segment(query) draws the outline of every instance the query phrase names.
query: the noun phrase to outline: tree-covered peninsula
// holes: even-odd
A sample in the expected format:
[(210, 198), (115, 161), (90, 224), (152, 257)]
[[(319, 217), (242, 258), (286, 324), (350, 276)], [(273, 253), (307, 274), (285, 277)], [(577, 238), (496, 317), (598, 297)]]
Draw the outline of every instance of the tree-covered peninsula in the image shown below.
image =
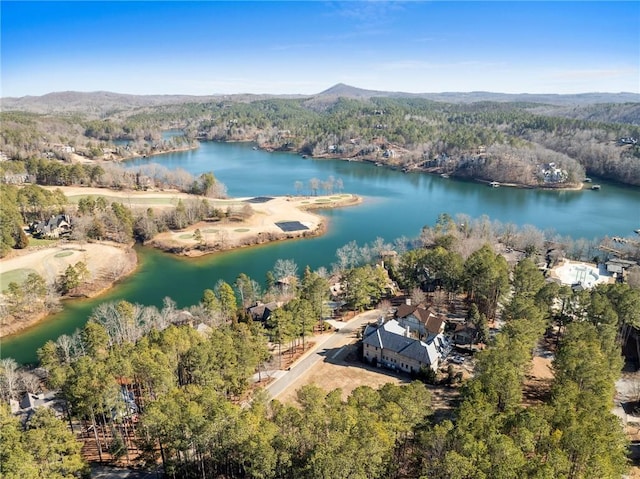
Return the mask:
[[(34, 99), (5, 99), (5, 105), (0, 132), (0, 146), (5, 158), (19, 160), (45, 155), (72, 162), (76, 155), (93, 160), (118, 159), (196, 147), (198, 140), (231, 141), (251, 141), (266, 149), (298, 152), (302, 155), (370, 161), (407, 171), (420, 170), (459, 177), (531, 187), (563, 188), (579, 186), (586, 176), (592, 175), (632, 185), (640, 185), (640, 104), (633, 95), (619, 98), (615, 95), (511, 95), (481, 94), (415, 95), (368, 91), (340, 85), (316, 95), (283, 97), (240, 95), (213, 97), (144, 97), (90, 94), (53, 94)], [(185, 135), (163, 137), (162, 130), (179, 128)]]

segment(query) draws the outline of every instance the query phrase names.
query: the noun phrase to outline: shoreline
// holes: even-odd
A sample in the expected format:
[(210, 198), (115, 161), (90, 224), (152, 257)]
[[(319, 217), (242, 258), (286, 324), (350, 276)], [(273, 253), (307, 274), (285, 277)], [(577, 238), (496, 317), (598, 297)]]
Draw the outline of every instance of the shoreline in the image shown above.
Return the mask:
[[(74, 293), (58, 297), (57, 307), (67, 301), (95, 298), (106, 293), (118, 283), (134, 273), (139, 267), (137, 255), (131, 245), (117, 245), (107, 242), (88, 243), (83, 246), (104, 247), (113, 247), (122, 251), (118, 260), (122, 261), (121, 266), (116, 275), (112, 273), (110, 278), (103, 276), (94, 278), (78, 287)], [(51, 316), (59, 312), (60, 308), (56, 307), (56, 309), (27, 313), (21, 318), (13, 318), (9, 321), (3, 317), (0, 327), (0, 339), (9, 338), (17, 334), (21, 334), (45, 321)], [(32, 251), (23, 252), (8, 259), (24, 262), (30, 260), (29, 256), (39, 252), (39, 256), (51, 252), (48, 259), (35, 259), (44, 263), (50, 262), (52, 254), (59, 250), (67, 252), (71, 250), (79, 252), (87, 251), (78, 242), (59, 243), (45, 248), (37, 247)], [(3, 274), (21, 268), (3, 269)], [(91, 262), (88, 267), (95, 270), (96, 266)]]
[(254, 247), (282, 241), (319, 237), (326, 233), (328, 226), (324, 223), (320, 223), (318, 227), (312, 232), (308, 232), (298, 235), (291, 235), (283, 234), (279, 236), (271, 234), (266, 235), (259, 233), (254, 237), (246, 240), (239, 244), (228, 246), (221, 246), (218, 244), (210, 244), (191, 246), (180, 246), (158, 242), (152, 243), (153, 239), (143, 245), (174, 255), (178, 257), (189, 258), (198, 258), (213, 254)]
[[(527, 189), (547, 191), (580, 191), (584, 189), (584, 183), (576, 184), (572, 184), (569, 186), (560, 186), (556, 187), (550, 186), (531, 186), (523, 184), (513, 183), (509, 183), (495, 182), (498, 183), (498, 187), (505, 187), (512, 188)], [(485, 180), (474, 178), (473, 181), (479, 182), (488, 185), (486, 186), (491, 186), (492, 181)]]
[[(376, 158), (366, 157), (344, 157), (328, 153), (317, 156), (306, 154), (299, 150), (285, 150), (269, 146), (261, 146), (253, 139), (221, 140), (196, 139), (196, 145), (181, 147), (160, 152), (156, 152), (145, 155), (136, 155), (128, 157), (120, 157), (117, 161), (121, 162), (131, 160), (180, 152), (195, 150), (199, 148), (201, 141), (223, 143), (255, 143), (257, 149), (267, 152), (282, 152), (291, 153), (306, 158), (321, 160), (326, 159), (340, 160), (351, 162), (371, 163), (380, 166), (396, 170), (400, 170), (406, 173), (417, 172), (433, 175), (441, 175), (445, 172), (439, 167), (432, 168), (416, 167), (408, 169), (399, 165), (389, 164)], [(498, 182), (501, 187), (528, 189), (533, 189), (547, 191), (579, 191), (584, 189), (584, 183), (577, 184), (573, 184), (566, 186), (555, 186), (533, 185), (517, 183), (506, 183)], [(489, 185), (492, 181), (474, 177), (469, 178), (452, 175), (451, 178), (459, 180), (471, 180)]]
[(99, 164), (103, 162), (110, 163), (119, 163), (142, 158), (146, 158), (168, 154), (189, 151), (197, 149), (201, 146), (198, 141), (196, 144), (192, 146), (188, 145), (161, 151), (156, 151), (147, 154), (137, 153), (127, 156), (121, 154), (117, 154), (111, 151), (102, 155), (101, 157), (90, 158), (78, 153), (72, 153), (72, 158), (73, 162), (83, 164)]
[(200, 146), (199, 142), (196, 142), (196, 144), (192, 146), (184, 146), (162, 151), (158, 151), (147, 154), (140, 154), (124, 157), (122, 155), (118, 161), (125, 161), (138, 159), (142, 158), (146, 158), (168, 154), (189, 151), (198, 149)]
[[(409, 168), (398, 165), (386, 163), (375, 158), (367, 157), (345, 157), (327, 153), (317, 156), (305, 154), (297, 150), (284, 151), (306, 158), (321, 160), (325, 159), (346, 161), (351, 162), (370, 163), (379, 166), (401, 171), (407, 173), (417, 172), (436, 176), (440, 176), (445, 173), (441, 168), (437, 167), (432, 168), (416, 167)], [(553, 186), (533, 185), (514, 183), (506, 183), (498, 182), (500, 186), (513, 188), (530, 189), (552, 191), (579, 191), (584, 189), (584, 183), (576, 184), (571, 184), (567, 186)], [(490, 185), (492, 181), (474, 177), (464, 177), (455, 175), (451, 175), (451, 179), (480, 182)], [(283, 151), (276, 148), (268, 147), (260, 147), (258, 144), (257, 148), (267, 152), (276, 152)], [(238, 142), (255, 143), (254, 140), (235, 140), (231, 142)]]
[[(193, 258), (211, 254), (255, 246), (281, 241), (317, 237), (325, 234), (328, 228), (324, 217), (308, 212), (313, 210), (355, 206), (364, 202), (361, 196), (350, 194), (342, 194), (331, 197), (323, 196), (313, 197), (301, 196), (275, 197), (264, 203), (253, 206), (254, 214), (246, 220), (237, 222), (230, 220), (225, 220), (213, 223), (204, 221), (199, 222), (181, 230), (162, 233), (147, 241), (144, 245), (178, 256)], [(304, 229), (292, 231), (284, 231), (275, 224), (282, 221), (299, 223)], [(200, 230), (200, 239), (196, 238), (196, 230)]]
[[(162, 233), (145, 243), (145, 245), (178, 256), (192, 258), (280, 241), (317, 237), (325, 234), (328, 228), (325, 218), (309, 211), (358, 205), (363, 202), (363, 197), (351, 194), (338, 194), (330, 196), (273, 197), (264, 203), (252, 204), (254, 211), (252, 217), (244, 221), (226, 220), (214, 223), (200, 222), (182, 230)], [(135, 272), (139, 266), (137, 255), (131, 245), (121, 245), (108, 242), (98, 242), (82, 244), (74, 241), (59, 241), (49, 246), (37, 246), (30, 250), (21, 250), (0, 262), (3, 274), (23, 269), (34, 270), (45, 277), (50, 270), (56, 276), (62, 273), (67, 265), (85, 261), (96, 277), (77, 288), (73, 293), (59, 298), (61, 304), (67, 301), (95, 298), (111, 290), (115, 285)], [(0, 339), (8, 338), (37, 326), (59, 311), (55, 310), (27, 313), (21, 318), (13, 318), (5, 323), (5, 318), (0, 324)], [(294, 221), (307, 228), (288, 232), (280, 230), (276, 224), (281, 221)], [(94, 253), (90, 255), (87, 250), (95, 250), (107, 263), (116, 261), (120, 262), (117, 274), (107, 269), (109, 265), (99, 264)], [(116, 248), (121, 251), (115, 260), (104, 253), (107, 248)], [(211, 232), (212, 238), (207, 242), (207, 229), (215, 225), (216, 233), (227, 232), (215, 239), (215, 233)], [(193, 237), (196, 229), (202, 229), (205, 240), (199, 243)], [(237, 202), (246, 200), (242, 198), (233, 198), (225, 201)], [(174, 196), (173, 191), (163, 196)], [(50, 269), (55, 263), (57, 271)]]

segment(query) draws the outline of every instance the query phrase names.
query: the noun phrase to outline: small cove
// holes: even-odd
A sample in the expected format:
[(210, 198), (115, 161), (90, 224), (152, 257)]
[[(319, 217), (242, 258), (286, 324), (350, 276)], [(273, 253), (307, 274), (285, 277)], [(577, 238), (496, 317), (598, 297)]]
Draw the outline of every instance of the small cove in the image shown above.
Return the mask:
[(171, 169), (181, 168), (197, 175), (211, 170), (227, 186), (229, 195), (237, 197), (297, 194), (296, 182), (303, 182), (303, 193), (309, 193), (309, 180), (316, 178), (321, 182), (342, 180), (344, 191), (364, 196), (364, 202), (359, 206), (317, 211), (328, 221), (328, 232), (321, 237), (281, 242), (191, 259), (180, 258), (144, 247), (137, 247), (140, 264), (137, 271), (103, 296), (95, 299), (66, 302), (63, 311), (22, 333), (1, 340), (1, 357), (13, 357), (20, 363), (36, 361), (36, 350), (49, 339), (55, 339), (61, 334), (69, 334), (85, 323), (92, 309), (101, 302), (122, 299), (139, 304), (161, 306), (164, 297), (170, 296), (180, 308), (198, 302), (205, 288), (212, 288), (220, 278), (231, 284), (242, 271), (261, 283), (278, 258), (293, 259), (301, 272), (307, 264), (313, 268), (332, 265), (336, 249), (353, 240), (361, 244), (375, 240), (378, 236), (390, 241), (401, 236), (416, 237), (424, 225), (433, 224), (440, 213), (463, 213), (475, 218), (484, 214), (493, 220), (521, 225), (530, 224), (542, 229), (553, 229), (562, 235), (591, 239), (604, 236), (627, 236), (640, 226), (640, 189), (598, 181), (602, 186), (601, 191), (554, 191), (488, 187), (481, 183), (461, 181), (420, 173), (404, 173), (366, 163), (331, 160), (304, 159), (295, 154), (254, 150), (250, 143), (202, 143), (198, 149), (133, 160), (128, 164), (137, 165), (154, 162)]

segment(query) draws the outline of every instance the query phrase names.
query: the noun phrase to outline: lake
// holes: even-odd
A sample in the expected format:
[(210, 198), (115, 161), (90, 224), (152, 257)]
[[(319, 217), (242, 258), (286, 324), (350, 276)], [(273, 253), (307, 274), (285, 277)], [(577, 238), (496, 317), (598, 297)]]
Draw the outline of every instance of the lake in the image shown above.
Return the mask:
[(640, 226), (640, 188), (627, 187), (597, 180), (602, 187), (601, 191), (554, 191), (488, 187), (484, 184), (443, 178), (422, 173), (404, 173), (367, 163), (332, 160), (305, 159), (295, 154), (254, 150), (251, 144), (205, 142), (196, 150), (168, 154), (128, 162), (133, 166), (154, 162), (170, 168), (182, 168), (197, 175), (211, 170), (227, 186), (229, 195), (238, 197), (297, 194), (296, 182), (303, 182), (303, 193), (309, 193), (309, 179), (316, 178), (323, 182), (331, 178), (342, 181), (344, 191), (364, 196), (364, 203), (358, 206), (319, 211), (327, 220), (329, 229), (322, 237), (281, 242), (191, 259), (177, 257), (144, 247), (137, 247), (140, 265), (136, 273), (99, 298), (66, 302), (63, 311), (22, 333), (1, 340), (0, 356), (14, 358), (20, 363), (35, 362), (37, 349), (47, 341), (72, 332), (85, 323), (92, 309), (101, 302), (122, 299), (135, 303), (161, 306), (164, 297), (170, 296), (181, 307), (198, 303), (205, 288), (213, 288), (219, 279), (232, 283), (241, 271), (262, 283), (277, 259), (294, 259), (301, 274), (306, 265), (316, 268), (334, 263), (336, 249), (353, 240), (361, 244), (373, 241), (379, 236), (389, 241), (401, 236), (416, 237), (424, 225), (432, 225), (440, 213), (463, 213), (475, 218), (485, 214), (504, 223), (531, 224), (541, 229), (555, 229), (559, 234), (591, 239), (606, 236), (627, 236)]

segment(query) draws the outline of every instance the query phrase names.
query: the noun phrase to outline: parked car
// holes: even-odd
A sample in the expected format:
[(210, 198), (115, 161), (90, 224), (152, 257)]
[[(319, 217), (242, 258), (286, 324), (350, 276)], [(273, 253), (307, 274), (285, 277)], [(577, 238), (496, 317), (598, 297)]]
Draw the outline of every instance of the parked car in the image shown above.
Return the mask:
[(463, 356), (457, 355), (455, 356), (453, 356), (450, 360), (451, 362), (456, 364), (460, 364), (464, 363), (465, 359)]

